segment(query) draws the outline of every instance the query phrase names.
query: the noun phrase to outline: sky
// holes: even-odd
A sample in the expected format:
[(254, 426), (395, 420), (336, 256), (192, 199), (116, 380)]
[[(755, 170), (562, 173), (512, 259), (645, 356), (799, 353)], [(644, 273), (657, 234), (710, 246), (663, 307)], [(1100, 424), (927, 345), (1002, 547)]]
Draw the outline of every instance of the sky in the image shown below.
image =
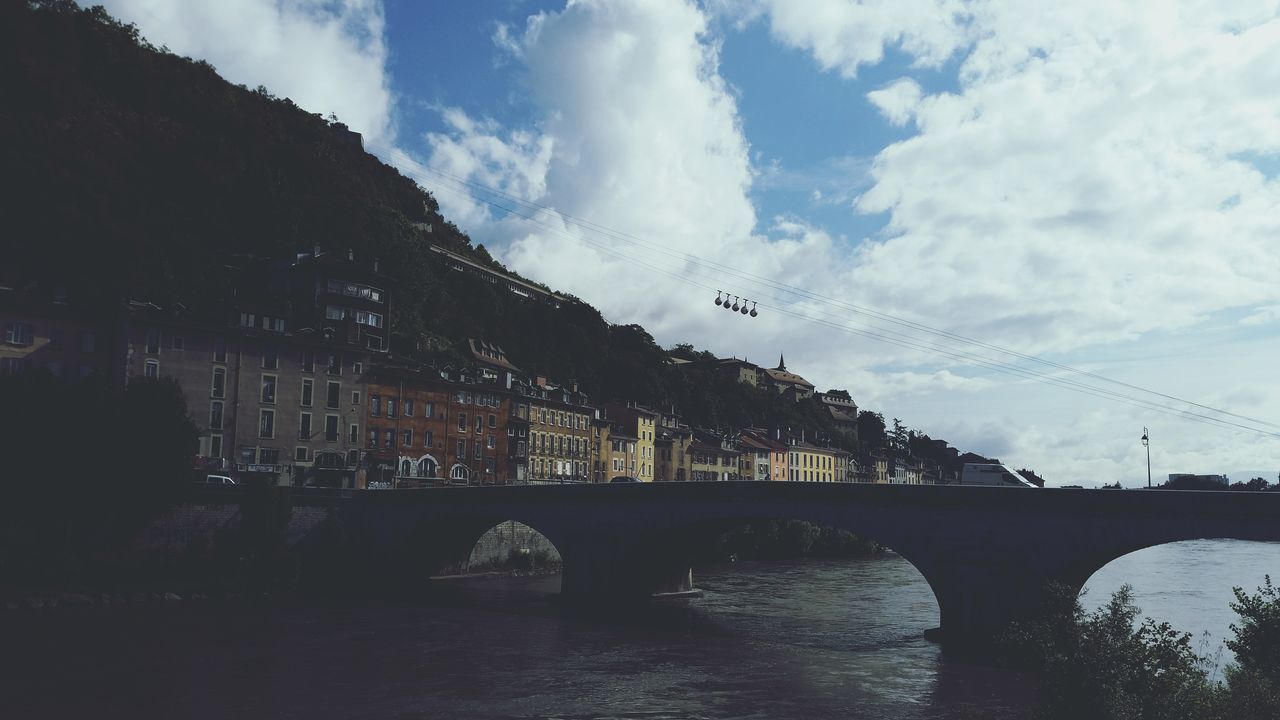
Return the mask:
[[(445, 216), (519, 273), (589, 301), (614, 323), (642, 323), (664, 347), (683, 342), (771, 367), (784, 351), (788, 367), (822, 388), (848, 388), (858, 405), (952, 444), (1039, 472), (1053, 485), (1146, 484), (1145, 427), (1155, 481), (1175, 472), (1226, 474), (1236, 480), (1280, 475), (1280, 391), (1273, 369), (1280, 351), (1280, 92), (1280, 3), (1212, 0), (1021, 2), (953, 0), (491, 0), (104, 0), (109, 11), (176, 53), (210, 61), (228, 80), (289, 97), (314, 113), (334, 114), (364, 135), (365, 147), (436, 195)], [(719, 291), (752, 300), (759, 317), (730, 314), (713, 303)]]

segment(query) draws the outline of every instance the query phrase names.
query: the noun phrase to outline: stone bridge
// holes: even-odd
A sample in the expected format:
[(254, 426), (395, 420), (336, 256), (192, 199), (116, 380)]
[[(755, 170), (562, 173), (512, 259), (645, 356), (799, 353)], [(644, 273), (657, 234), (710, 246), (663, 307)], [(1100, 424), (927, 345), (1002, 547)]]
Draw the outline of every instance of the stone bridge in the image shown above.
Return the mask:
[(563, 559), (562, 594), (566, 601), (625, 602), (692, 588), (691, 550), (737, 523), (756, 519), (794, 519), (846, 530), (885, 545), (915, 566), (931, 586), (941, 611), (940, 637), (950, 647), (982, 647), (1007, 621), (1033, 614), (1047, 582), (1057, 581), (1079, 590), (1089, 577), (1111, 560), (1146, 547), (1183, 540), (1221, 538), (1280, 542), (1280, 493), (1065, 489), (770, 482), (720, 482), (496, 487), (353, 492), (321, 497), (295, 491), (295, 504), (329, 504), (349, 544), (369, 570), (389, 580), (404, 583), (420, 582), (439, 568), (466, 558), (481, 535), (502, 521), (515, 520), (538, 530), (556, 546)]

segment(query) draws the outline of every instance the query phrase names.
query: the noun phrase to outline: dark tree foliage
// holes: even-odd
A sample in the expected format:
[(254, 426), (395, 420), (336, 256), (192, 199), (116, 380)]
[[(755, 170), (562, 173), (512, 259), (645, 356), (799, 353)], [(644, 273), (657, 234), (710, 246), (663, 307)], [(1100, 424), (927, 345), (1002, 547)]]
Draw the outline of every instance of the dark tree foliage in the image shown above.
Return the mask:
[(1266, 576), (1265, 581), (1256, 594), (1245, 593), (1241, 588), (1233, 588), (1236, 599), (1231, 606), (1240, 618), (1240, 622), (1231, 626), (1234, 637), (1225, 642), (1236, 656), (1236, 662), (1226, 669), (1227, 688), (1224, 717), (1241, 718), (1280, 718), (1280, 592), (1273, 584), (1270, 576)]
[(869, 447), (883, 447), (886, 443), (886, 427), (883, 414), (864, 410), (859, 412), (857, 419), (858, 436)]
[(189, 418), (181, 391), (173, 381), (135, 378), (121, 397), (107, 391), (104, 383), (90, 379), (73, 384), (39, 371), (0, 379), (0, 434), (16, 450), (6, 456), (6, 470), (0, 477), (7, 502), (0, 504), (0, 576), (12, 581), (83, 575), (97, 565), (93, 558), (128, 541), (137, 530), (164, 507), (180, 498), (191, 485), (197, 430)]
[(1085, 613), (1072, 588), (1057, 585), (1047, 591), (1039, 620), (1015, 624), (1002, 640), (1007, 660), (1043, 671), (1041, 717), (1054, 720), (1152, 720), (1210, 718), (1213, 692), (1202, 662), (1192, 650), (1189, 634), (1176, 632), (1166, 623), (1157, 623), (1149, 619), (1137, 624), (1140, 609), (1133, 603), (1131, 587), (1122, 587), (1105, 606), (1092, 613)]
[(1211, 662), (1193, 652), (1190, 635), (1147, 618), (1139, 622), (1140, 610), (1133, 602), (1131, 589), (1127, 586), (1116, 592), (1105, 606), (1092, 613), (1085, 613), (1073, 588), (1058, 585), (1047, 588), (1036, 620), (1013, 623), (999, 640), (1006, 663), (1043, 672), (1041, 718), (1068, 720), (1083, 718), (1103, 720), (1272, 720), (1280, 716), (1280, 596), (1269, 577), (1254, 595), (1235, 587), (1236, 601), (1231, 606), (1241, 619), (1231, 627), (1234, 637), (1225, 643), (1236, 654), (1235, 662), (1225, 667), (1225, 684), (1214, 683)]
[(722, 562), (726, 560), (770, 560), (812, 557), (820, 558), (861, 557), (883, 552), (883, 548), (873, 541), (862, 539), (850, 532), (796, 520), (756, 520), (735, 527), (718, 536), (713, 542), (697, 546), (697, 560), (701, 562)]

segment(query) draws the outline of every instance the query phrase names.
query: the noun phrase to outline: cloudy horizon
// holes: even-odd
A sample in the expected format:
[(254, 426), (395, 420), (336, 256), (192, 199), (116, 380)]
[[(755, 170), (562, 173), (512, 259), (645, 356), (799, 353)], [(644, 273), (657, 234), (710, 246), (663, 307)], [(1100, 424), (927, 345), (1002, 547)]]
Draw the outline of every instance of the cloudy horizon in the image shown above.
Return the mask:
[[(847, 387), (858, 404), (958, 446), (1038, 471), (1053, 484), (1146, 483), (1146, 455), (1137, 438), (1149, 426), (1153, 476), (1185, 471), (1275, 480), (1280, 469), (1280, 396), (1268, 362), (1280, 349), (1280, 8), (1273, 3), (1003, 3), (954, 0), (868, 1), (589, 0), (466, 4), (381, 0), (187, 2), (106, 0), (106, 7), (157, 45), (211, 62), (229, 81), (268, 88), (314, 112), (335, 114), (365, 136), (367, 148), (433, 192), (447, 217), (514, 270), (590, 302), (615, 323), (642, 323), (664, 347), (682, 342), (771, 366), (783, 351), (790, 367), (821, 388)], [(760, 318), (729, 317), (712, 303), (717, 288), (759, 302)]]

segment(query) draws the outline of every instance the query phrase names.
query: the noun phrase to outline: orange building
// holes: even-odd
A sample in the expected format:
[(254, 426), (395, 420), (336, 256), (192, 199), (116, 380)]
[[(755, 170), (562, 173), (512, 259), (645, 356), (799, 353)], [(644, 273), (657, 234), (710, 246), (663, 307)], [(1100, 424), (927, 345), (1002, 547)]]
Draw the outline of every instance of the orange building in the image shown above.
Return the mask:
[(374, 367), (367, 380), (368, 397), (366, 447), (371, 456), (365, 482), (389, 486), (410, 486), (432, 483), (483, 485), (504, 484), (518, 475), (512, 466), (520, 438), (518, 433), (509, 433), (513, 395), (498, 384), (482, 383), (462, 372), (450, 379), (438, 376), (430, 369)]

